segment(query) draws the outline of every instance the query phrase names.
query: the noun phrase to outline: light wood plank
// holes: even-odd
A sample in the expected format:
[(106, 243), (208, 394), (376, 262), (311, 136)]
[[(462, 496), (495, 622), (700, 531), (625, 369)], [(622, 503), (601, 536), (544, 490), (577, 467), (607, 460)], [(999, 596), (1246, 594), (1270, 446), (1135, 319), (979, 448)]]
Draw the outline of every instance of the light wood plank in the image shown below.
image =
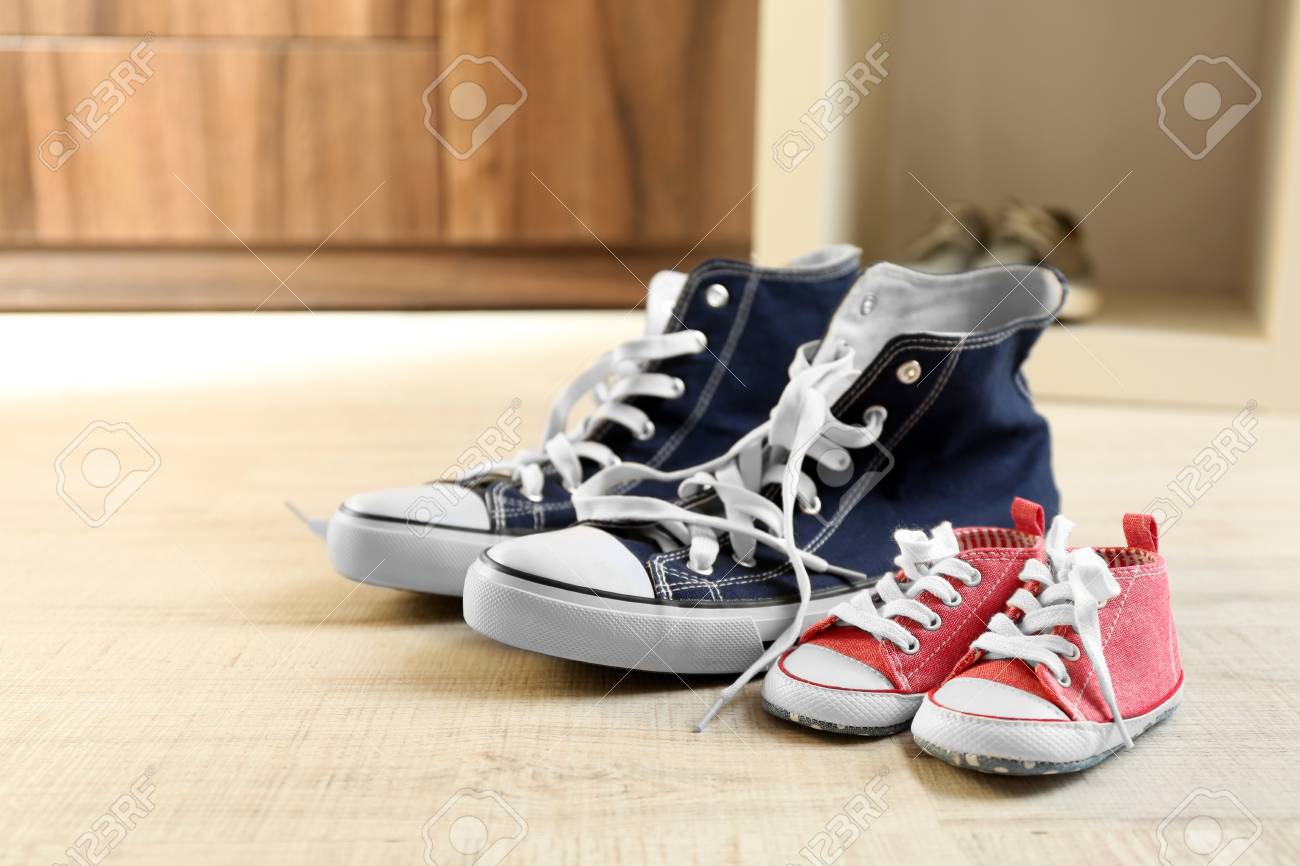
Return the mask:
[[(508, 650), (467, 630), (454, 600), (425, 599), (345, 582), (333, 575), (319, 544), (281, 505), (285, 498), (323, 514), (350, 491), (434, 476), (518, 397), (527, 441), (539, 434), (548, 398), (591, 357), (641, 326), (628, 314), (527, 314), (99, 316), (0, 316), (0, 364), (18, 374), (0, 380), (6, 426), (0, 624), (5, 699), (0, 704), (0, 797), (0, 837), (14, 862), (69, 862), (65, 850), (149, 768), (157, 806), (115, 850), (113, 863), (421, 863), (423, 826), (459, 788), (498, 791), (527, 822), (527, 834), (503, 863), (806, 864), (799, 851), (875, 773), (889, 786), (886, 813), (844, 855), (839, 864), (1155, 864), (1159, 823), (1195, 789), (1230, 790), (1261, 822), (1262, 836), (1237, 863), (1266, 866), (1300, 860), (1300, 776), (1296, 775), (1300, 679), (1286, 649), (1300, 641), (1300, 599), (1288, 564), (1300, 554), (1294, 522), (1300, 419), (1266, 414), (1257, 442), (1164, 539), (1188, 687), (1185, 706), (1135, 748), (1078, 777), (1046, 779), (986, 778), (920, 756), (907, 735), (871, 740), (813, 734), (766, 715), (753, 685), (701, 736), (689, 728), (725, 679), (622, 674)], [(1059, 480), (1079, 544), (1115, 540), (1121, 511), (1142, 508), (1229, 421), (1230, 413), (1047, 402)], [(91, 419), (128, 420), (160, 454), (162, 467), (101, 530), (86, 529), (54, 494), (54, 457)]]

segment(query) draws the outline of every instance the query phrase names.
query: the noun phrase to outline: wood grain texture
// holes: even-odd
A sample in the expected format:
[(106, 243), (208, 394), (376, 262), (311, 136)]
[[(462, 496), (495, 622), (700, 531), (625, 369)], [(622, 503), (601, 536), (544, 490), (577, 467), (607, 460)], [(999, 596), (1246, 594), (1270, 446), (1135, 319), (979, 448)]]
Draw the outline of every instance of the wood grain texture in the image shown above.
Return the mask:
[(247, 250), (124, 251), (34, 250), (0, 252), (0, 310), (150, 310), (189, 309), (250, 310), (421, 309), (595, 307), (632, 308), (643, 300), (649, 279), (658, 269), (687, 269), (712, 256), (748, 259), (744, 248), (699, 247), (683, 259), (684, 249), (618, 251), (618, 257), (603, 249), (482, 251), (473, 249), (389, 250), (336, 250), (326, 247), (308, 258), (309, 250), (258, 250), (256, 257)]
[[(135, 39), (38, 37), (0, 42), (0, 109), (15, 120), (0, 131), (0, 242), (21, 246), (315, 245), (335, 229), (334, 242), (380, 246), (457, 245), (688, 248), (695, 244), (748, 245), (751, 180), (755, 9), (745, 0), (633, 4), (594, 0), (567, 0), (560, 6), (498, 1), (441, 5), (439, 40), (346, 40), (155, 39), (149, 46), (153, 74), (120, 100), (100, 83), (132, 53)], [(447, 139), (467, 145), (474, 125), (457, 119), (448, 102), (456, 85), (471, 77), (484, 83), (488, 109), (519, 94), (507, 75), (516, 75), (528, 93), (520, 108), (466, 160), (453, 157), (426, 128), (425, 87), (446, 73), (428, 99), (430, 124)], [(76, 149), (65, 162), (47, 167), (41, 158), (46, 137), (72, 131)], [(88, 111), (106, 121), (89, 136), (66, 116)], [(490, 56), (502, 67), (459, 60), (464, 54)], [(103, 21), (117, 20), (106, 6)]]
[[(1287, 650), (1300, 640), (1300, 599), (1289, 564), (1300, 554), (1294, 526), (1300, 418), (1265, 415), (1257, 442), (1164, 538), (1188, 688), (1184, 707), (1127, 752), (1080, 776), (1018, 780), (965, 773), (921, 755), (906, 734), (874, 741), (808, 732), (766, 715), (751, 684), (703, 735), (690, 727), (726, 680), (628, 674), (511, 651), (466, 629), (456, 601), (422, 598), (346, 582), (332, 574), (320, 545), (281, 505), (285, 498), (322, 515), (352, 491), (434, 476), (519, 397), (526, 443), (540, 433), (548, 399), (600, 351), (641, 327), (635, 314), (0, 316), (0, 363), (0, 404), (9, 418), (3, 451), (5, 544), (0, 545), (0, 654), (4, 667), (0, 730), (0, 833), (8, 862), (70, 862), (65, 850), (148, 769), (156, 806), (115, 849), (112, 863), (409, 864), (423, 862), (425, 825), (460, 788), (498, 792), (527, 823), (527, 833), (503, 864), (806, 864), (799, 851), (873, 775), (883, 774), (888, 811), (844, 853), (838, 864), (1155, 864), (1159, 823), (1197, 789), (1232, 792), (1260, 821), (1262, 837), (1236, 862), (1260, 866), (1300, 861), (1299, 676)], [(1232, 414), (1048, 403), (1058, 477), (1079, 544), (1117, 539), (1121, 511), (1143, 508), (1231, 419)], [(55, 455), (95, 418), (130, 422), (160, 455), (162, 466), (102, 529), (85, 528), (55, 494)]]
[[(448, 241), (482, 242), (505, 236), (539, 242), (591, 242), (591, 232), (607, 243), (695, 241), (706, 235), (721, 242), (747, 242), (749, 235), (757, 13), (750, 0), (671, 0), (653, 3), (615, 3), (602, 0), (568, 0), (561, 15), (551, 5), (507, 0), (447, 0), (439, 5), (441, 43), (447, 60), (463, 52), (496, 57), (527, 88), (527, 102), (471, 160), (443, 160), (447, 206), (442, 213)], [(439, 123), (455, 123), (449, 112), (440, 108)]]
[(8, 0), (0, 9), (0, 34), (31, 35), (117, 35), (138, 36), (148, 32), (169, 36), (433, 37), (435, 21), (434, 0), (224, 0), (210, 3), (203, 0)]
[(418, 95), (438, 66), (432, 43), (359, 44), (344, 50), (328, 43), (294, 42), (275, 48), (155, 41), (152, 76), (119, 109), (54, 172), (43, 166), (37, 146), (47, 131), (70, 128), (66, 117), (135, 46), (131, 40), (99, 40), (65, 50), (57, 40), (0, 54), (5, 70), (15, 73), (21, 89), (5, 86), (19, 123), (0, 134), (0, 162), (12, 163), (0, 212), (0, 236), (14, 244), (95, 245), (205, 243), (238, 247), (240, 242), (314, 246), (336, 230), (333, 241), (378, 244), (427, 243), (438, 239), (437, 147), (421, 124)]

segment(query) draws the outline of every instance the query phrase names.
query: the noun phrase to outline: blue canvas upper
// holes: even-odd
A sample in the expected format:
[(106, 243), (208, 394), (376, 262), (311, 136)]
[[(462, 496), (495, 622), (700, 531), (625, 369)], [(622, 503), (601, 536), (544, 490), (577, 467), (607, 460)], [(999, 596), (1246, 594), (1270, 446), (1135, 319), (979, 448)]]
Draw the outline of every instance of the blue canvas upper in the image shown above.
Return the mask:
[[(678, 399), (637, 398), (629, 402), (646, 412), (654, 425), (654, 434), (645, 440), (636, 439), (629, 430), (614, 424), (602, 424), (590, 438), (609, 447), (623, 460), (671, 470), (691, 466), (725, 451), (737, 437), (762, 422), (786, 383), (786, 370), (799, 344), (819, 338), (860, 271), (857, 249), (839, 245), (810, 254), (783, 268), (764, 268), (736, 260), (711, 259), (691, 271), (677, 299), (667, 331), (694, 329), (706, 335), (708, 351), (657, 362), (646, 369), (679, 377), (685, 385), (684, 395)], [(493, 532), (518, 533), (569, 526), (577, 520), (570, 496), (554, 469), (546, 466), (541, 501), (530, 501), (512, 480), (497, 480), (476, 485), (485, 500)], [(652, 496), (674, 496), (673, 487), (646, 481), (636, 484), (629, 492)], [(727, 289), (727, 301), (719, 307), (708, 302), (708, 288), (716, 283)], [(592, 473), (599, 467), (584, 465)]]
[[(1021, 370), (1029, 351), (1063, 300), (1063, 285), (1052, 271), (992, 268), (950, 276), (925, 276), (886, 264), (872, 267), (848, 297), (818, 351), (829, 354), (845, 343), (868, 352), (861, 374), (834, 403), (832, 413), (843, 422), (859, 424), (869, 408), (882, 407), (888, 412), (878, 444), (850, 452), (854, 467), (837, 477), (822, 477), (816, 490), (822, 506), (816, 514), (795, 513), (795, 537), (798, 547), (836, 564), (874, 577), (890, 569), (896, 549), (891, 532), (900, 527), (929, 527), (946, 520), (957, 526), (1004, 526), (1010, 501), (1017, 495), (1042, 504), (1050, 519), (1060, 508), (1052, 472), (1049, 425), (1035, 410)], [(759, 544), (753, 564), (734, 561), (726, 538), (710, 575), (689, 568), (687, 547), (665, 552), (635, 526), (596, 522), (616, 536), (644, 563), (657, 599), (704, 603), (773, 603), (798, 600), (793, 568), (780, 551)], [(813, 596), (854, 590), (853, 581), (825, 573), (811, 573)], [(689, 503), (692, 509), (717, 510), (707, 493)], [(779, 486), (770, 484), (764, 493), (779, 502)], [(818, 467), (809, 459), (804, 472), (818, 479)], [(890, 317), (893, 326), (872, 323), (872, 317)]]

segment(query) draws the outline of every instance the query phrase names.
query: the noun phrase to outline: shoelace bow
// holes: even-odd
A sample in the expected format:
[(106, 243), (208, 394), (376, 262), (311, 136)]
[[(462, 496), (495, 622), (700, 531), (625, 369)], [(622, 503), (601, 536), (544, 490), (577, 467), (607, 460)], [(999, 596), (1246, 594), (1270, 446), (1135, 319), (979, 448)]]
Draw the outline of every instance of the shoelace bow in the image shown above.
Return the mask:
[(832, 609), (832, 616), (883, 641), (888, 641), (910, 654), (919, 650), (919, 641), (896, 620), (902, 618), (910, 619), (930, 631), (939, 628), (942, 618), (918, 599), (924, 592), (934, 596), (950, 607), (961, 605), (962, 595), (946, 578), (951, 577), (968, 586), (977, 585), (982, 578), (977, 568), (958, 557), (960, 546), (951, 524), (946, 521), (933, 529), (930, 537), (920, 530), (898, 530), (893, 534), (901, 552), (894, 560), (906, 579), (901, 586), (894, 573), (884, 575), (873, 588), (863, 591)]
[(1122, 717), (1115, 694), (1101, 639), (1097, 608), (1120, 593), (1119, 585), (1103, 558), (1090, 548), (1066, 551), (1066, 538), (1074, 525), (1059, 514), (1053, 521), (1046, 539), (1047, 565), (1035, 559), (1027, 562), (1019, 577), (1022, 583), (1040, 583), (1040, 590), (1035, 594), (1022, 586), (1009, 599), (1009, 606), (1023, 612), (1018, 623), (1004, 613), (998, 613), (989, 622), (988, 630), (971, 645), (984, 651), (988, 659), (1019, 659), (1031, 665), (1044, 664), (1063, 686), (1070, 684), (1063, 660), (1078, 659), (1078, 648), (1064, 637), (1051, 633), (1057, 626), (1068, 626), (1078, 635), (1095, 674), (1101, 692), (1126, 747), (1133, 744)]
[[(634, 338), (603, 355), (588, 369), (573, 380), (552, 404), (540, 449), (521, 450), (508, 460), (484, 466), (466, 475), (466, 481), (490, 475), (505, 475), (519, 485), (525, 497), (540, 502), (545, 481), (545, 467), (549, 464), (555, 468), (565, 488), (573, 492), (583, 481), (583, 459), (606, 468), (618, 463), (619, 457), (607, 446), (587, 439), (603, 421), (624, 427), (639, 439), (648, 439), (654, 432), (654, 425), (644, 411), (626, 402), (635, 397), (675, 398), (684, 395), (685, 386), (681, 379), (664, 373), (644, 372), (647, 362), (700, 353), (707, 347), (707, 337), (697, 329)], [(566, 430), (568, 416), (574, 405), (590, 392), (597, 406), (570, 430)]]
[[(702, 574), (709, 574), (720, 551), (719, 534), (727, 534), (737, 562), (751, 562), (759, 542), (782, 552), (792, 563), (801, 598), (793, 621), (764, 654), (727, 688), (696, 726), (700, 731), (742, 686), (796, 640), (812, 593), (808, 569), (861, 579), (862, 573), (838, 567), (796, 545), (793, 523), (796, 505), (814, 512), (818, 507), (815, 482), (802, 470), (806, 457), (835, 472), (848, 468), (846, 449), (866, 447), (877, 440), (883, 428), (884, 409), (871, 412), (862, 426), (846, 424), (830, 413), (833, 399), (859, 375), (851, 348), (826, 363), (811, 364), (818, 343), (801, 346), (790, 369), (791, 378), (768, 421), (749, 433), (719, 459), (678, 472), (665, 472), (634, 464), (614, 465), (593, 476), (573, 496), (580, 520), (651, 521), (664, 529), (677, 543), (689, 544), (689, 567)], [(679, 493), (684, 499), (708, 490), (716, 496), (725, 514), (720, 517), (654, 498), (608, 494), (624, 482), (645, 479), (680, 482)], [(781, 484), (781, 506), (762, 495), (763, 487), (776, 482)]]

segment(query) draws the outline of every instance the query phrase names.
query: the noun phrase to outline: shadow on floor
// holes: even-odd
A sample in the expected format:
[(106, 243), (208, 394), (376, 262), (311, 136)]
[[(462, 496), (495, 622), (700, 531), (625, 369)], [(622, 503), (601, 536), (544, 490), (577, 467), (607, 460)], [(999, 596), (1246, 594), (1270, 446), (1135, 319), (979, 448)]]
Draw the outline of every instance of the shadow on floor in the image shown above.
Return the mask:
[[(329, 625), (337, 627), (385, 628), (424, 624), (454, 623), (462, 621), (462, 600), (458, 597), (431, 595), (357, 584), (334, 577), (327, 580), (316, 580), (288, 587), (279, 587), (276, 594), (285, 599), (292, 612), (280, 620), (280, 624), (318, 625), (327, 613)], [(311, 605), (304, 605), (304, 599), (312, 599)]]
[(959, 768), (922, 752), (910, 735), (905, 733), (900, 735), (916, 759), (905, 762), (905, 770), (938, 800), (967, 800), (972, 796), (994, 801), (1010, 801), (1049, 795), (1081, 783), (1087, 773), (1106, 772), (1103, 766), (1080, 772), (1050, 775), (1022, 776), (983, 773)]

